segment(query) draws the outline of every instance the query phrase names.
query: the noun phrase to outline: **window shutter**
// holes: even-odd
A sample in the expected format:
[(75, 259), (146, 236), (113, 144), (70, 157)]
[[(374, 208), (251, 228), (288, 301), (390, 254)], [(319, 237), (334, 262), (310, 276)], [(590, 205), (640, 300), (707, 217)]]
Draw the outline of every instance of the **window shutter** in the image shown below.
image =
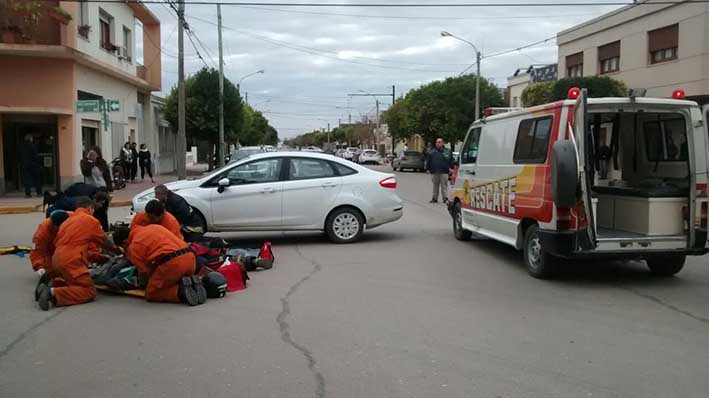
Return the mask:
[(648, 33), (649, 39), (649, 51), (654, 52), (660, 50), (678, 47), (678, 24), (673, 25), (654, 30)]
[(573, 54), (566, 57), (566, 64), (567, 68), (583, 64), (583, 52), (578, 52), (580, 53)]
[(599, 59), (601, 61), (617, 57), (620, 57), (620, 41), (615, 41), (617, 42), (610, 43), (602, 46), (598, 48)]

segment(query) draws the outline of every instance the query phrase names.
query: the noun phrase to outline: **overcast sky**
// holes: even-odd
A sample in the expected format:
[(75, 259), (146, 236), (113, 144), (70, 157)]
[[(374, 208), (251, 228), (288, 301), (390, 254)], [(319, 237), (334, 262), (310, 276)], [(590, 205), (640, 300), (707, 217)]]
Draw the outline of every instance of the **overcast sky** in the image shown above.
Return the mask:
[[(374, 114), (375, 98), (346, 96), (364, 90), (371, 93), (389, 93), (396, 84), (397, 96), (428, 82), (458, 75), (474, 61), (474, 52), (470, 46), (454, 39), (440, 37), (440, 31), (445, 30), (475, 43), (484, 55), (515, 48), (555, 36), (557, 32), (616, 8), (600, 6), (505, 8), (382, 8), (362, 7), (308, 8), (223, 6), (225, 76), (235, 84), (243, 76), (261, 69), (266, 70), (243, 81), (241, 90), (248, 93), (249, 103), (265, 114), (282, 138), (337, 124), (339, 119), (346, 123), (350, 113), (355, 121), (363, 114)], [(529, 49), (482, 60), (482, 75), (493, 80), (503, 88), (508, 78), (518, 67), (557, 62), (556, 46), (553, 40)], [(215, 5), (190, 5), (188, 0), (186, 11), (187, 22), (208, 51), (198, 48), (209, 66), (218, 66), (217, 14)], [(149, 8), (161, 19), (163, 53), (162, 66), (164, 94), (177, 82), (177, 26), (175, 14), (166, 6), (150, 3)], [(194, 73), (204, 65), (186, 37), (186, 73)], [(391, 97), (380, 97), (382, 111), (391, 103)], [(462, 2), (458, 0), (447, 0), (446, 3)], [(389, 0), (389, 4), (403, 1)]]

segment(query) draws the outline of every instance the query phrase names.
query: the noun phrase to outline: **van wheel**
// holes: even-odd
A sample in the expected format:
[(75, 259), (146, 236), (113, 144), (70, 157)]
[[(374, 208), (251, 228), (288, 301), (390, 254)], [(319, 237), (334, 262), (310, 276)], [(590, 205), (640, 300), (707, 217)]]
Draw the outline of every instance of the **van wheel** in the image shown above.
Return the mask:
[(325, 231), (332, 242), (341, 244), (348, 243), (352, 243), (358, 241), (364, 230), (365, 221), (362, 215), (355, 209), (348, 207), (343, 207), (332, 212), (327, 218), (325, 226)]
[(472, 236), (472, 232), (464, 229), (462, 225), (462, 208), (460, 202), (456, 202), (453, 213), (453, 225), (454, 235), (457, 240), (462, 241), (466, 241), (470, 240)]
[(682, 270), (687, 256), (683, 255), (665, 254), (667, 255), (657, 255), (649, 256), (645, 259), (648, 267), (653, 275), (664, 277), (669, 277), (673, 276)]
[(537, 225), (532, 225), (526, 230), (525, 234), (523, 252), (524, 262), (529, 274), (534, 278), (545, 279), (552, 277), (555, 273), (556, 269), (556, 258), (544, 251), (539, 237)]

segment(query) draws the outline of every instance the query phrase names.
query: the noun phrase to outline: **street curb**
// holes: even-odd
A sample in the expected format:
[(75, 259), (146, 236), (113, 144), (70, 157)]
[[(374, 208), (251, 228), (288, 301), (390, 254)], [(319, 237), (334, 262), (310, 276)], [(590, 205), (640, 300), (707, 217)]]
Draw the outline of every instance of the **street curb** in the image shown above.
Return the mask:
[[(43, 212), (42, 205), (35, 206), (22, 206), (4, 207), (0, 207), (0, 215), (21, 214), (25, 214), (37, 212)], [(110, 207), (128, 207), (132, 205), (132, 201), (128, 200), (123, 200), (121, 201), (112, 201)]]
[(4, 207), (0, 207), (0, 215), (17, 214), (23, 214), (41, 211), (41, 205), (37, 206), (24, 206)]

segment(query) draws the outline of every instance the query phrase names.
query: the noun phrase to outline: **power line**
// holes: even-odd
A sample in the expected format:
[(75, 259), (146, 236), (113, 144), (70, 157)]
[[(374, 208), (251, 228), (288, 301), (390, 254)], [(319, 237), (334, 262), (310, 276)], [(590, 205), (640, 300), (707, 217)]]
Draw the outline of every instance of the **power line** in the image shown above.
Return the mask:
[[(537, 2), (479, 3), (323, 3), (291, 3), (269, 2), (253, 2), (197, 1), (191, 1), (189, 5), (208, 5), (239, 6), (274, 7), (325, 7), (329, 8), (342, 7), (375, 8), (495, 8), (526, 8), (549, 7), (596, 7), (642, 5), (670, 5), (682, 3), (709, 3), (709, 0), (662, 0), (639, 4), (633, 1), (579, 2), (553, 2), (541, 1)], [(70, 2), (112, 3), (160, 4), (162, 0), (64, 0)], [(41, 0), (47, 2), (53, 0)]]
[(316, 15), (348, 17), (361, 18), (382, 19), (405, 20), (423, 20), (427, 21), (434, 20), (496, 20), (519, 19), (537, 19), (560, 18), (594, 16), (598, 13), (547, 15), (542, 15), (502, 16), (486, 16), (464, 17), (457, 17), (443, 16), (439, 17), (433, 16), (405, 16), (383, 15), (350, 14), (344, 13), (323, 12), (299, 10), (292, 10), (273, 8), (246, 6), (237, 6), (240, 8), (260, 11), (271, 12), (273, 11), (277, 12)]

